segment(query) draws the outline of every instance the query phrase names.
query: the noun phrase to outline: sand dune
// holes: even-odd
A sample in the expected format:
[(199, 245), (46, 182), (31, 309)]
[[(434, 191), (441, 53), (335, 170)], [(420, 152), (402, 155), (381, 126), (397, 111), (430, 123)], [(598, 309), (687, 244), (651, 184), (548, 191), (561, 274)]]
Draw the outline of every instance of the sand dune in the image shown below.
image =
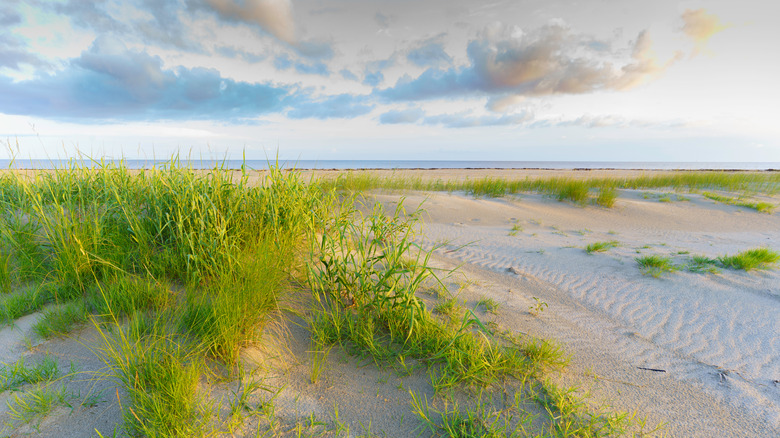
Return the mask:
[[(456, 194), (433, 194), (408, 197), (406, 205), (422, 203), (428, 214), (424, 232), (427, 244), (447, 242), (437, 253), (442, 260), (461, 264), (465, 274), (479, 285), (470, 293), (487, 295), (504, 304), (500, 324), (519, 331), (560, 340), (574, 354), (573, 367), (561, 378), (590, 387), (594, 394), (623, 409), (637, 410), (651, 421), (668, 423), (666, 431), (675, 436), (777, 436), (780, 426), (780, 273), (770, 270), (745, 272), (725, 269), (720, 274), (679, 271), (656, 278), (642, 275), (634, 259), (639, 255), (666, 254), (682, 266), (696, 253), (712, 257), (780, 242), (780, 217), (738, 207), (719, 205), (696, 194), (686, 195), (690, 201), (666, 203), (625, 190), (614, 209), (575, 206), (534, 195), (500, 199), (476, 199)], [(590, 242), (616, 240), (620, 245), (603, 253), (587, 254), (584, 248)], [(536, 296), (550, 305), (539, 317), (532, 317), (528, 311)], [(395, 195), (379, 195), (379, 200), (393, 204)], [(523, 229), (510, 236), (514, 224)]]

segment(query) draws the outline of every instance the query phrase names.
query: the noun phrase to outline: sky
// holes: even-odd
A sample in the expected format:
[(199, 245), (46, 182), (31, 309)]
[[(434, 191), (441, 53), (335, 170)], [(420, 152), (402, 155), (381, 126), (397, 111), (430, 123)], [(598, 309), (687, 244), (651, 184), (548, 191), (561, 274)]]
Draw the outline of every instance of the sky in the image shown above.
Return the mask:
[(120, 0), (0, 0), (0, 157), (35, 158), (99, 157), (137, 159), (166, 159), (175, 154), (197, 158), (326, 160), (331, 159), (570, 161), (697, 161), (714, 162), (780, 161), (780, 99), (779, 2), (760, 0), (585, 0)]

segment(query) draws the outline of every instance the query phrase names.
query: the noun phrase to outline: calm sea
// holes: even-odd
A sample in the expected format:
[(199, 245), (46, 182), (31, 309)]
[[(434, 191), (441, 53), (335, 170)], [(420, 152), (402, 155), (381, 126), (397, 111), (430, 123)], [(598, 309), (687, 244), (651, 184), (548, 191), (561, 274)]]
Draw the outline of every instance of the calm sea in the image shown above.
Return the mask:
[[(487, 161), (409, 160), (278, 160), (279, 167), (287, 169), (442, 169), (597, 169), (688, 170), (716, 169), (721, 170), (780, 170), (780, 162), (628, 162), (584, 161)], [(17, 159), (13, 161), (0, 159), (0, 168), (35, 169), (48, 169), (68, 167), (75, 163), (87, 167), (99, 167), (100, 163), (89, 161)], [(195, 169), (209, 169), (217, 167), (228, 169), (241, 169), (242, 165), (255, 170), (269, 168), (269, 162), (265, 160), (195, 160), (178, 162), (179, 166), (191, 167)], [(166, 160), (126, 160), (121, 161), (125, 167), (132, 169), (147, 169), (154, 166), (161, 167), (171, 162)], [(103, 163), (119, 164), (118, 160), (107, 160)]]

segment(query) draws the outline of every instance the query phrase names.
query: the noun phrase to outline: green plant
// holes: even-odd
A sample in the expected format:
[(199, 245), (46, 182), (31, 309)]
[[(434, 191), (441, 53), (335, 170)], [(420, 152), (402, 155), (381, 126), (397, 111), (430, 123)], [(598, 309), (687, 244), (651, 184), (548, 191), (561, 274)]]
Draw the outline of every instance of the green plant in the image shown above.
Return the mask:
[(609, 186), (603, 186), (600, 190), (598, 195), (595, 200), (595, 204), (604, 207), (608, 208), (612, 208), (616, 202), (617, 196), (617, 191), (615, 187)]
[(740, 269), (747, 271), (754, 269), (768, 269), (774, 266), (780, 259), (780, 253), (768, 248), (756, 248), (744, 251), (731, 256), (721, 256), (717, 259), (725, 268)]
[(715, 274), (719, 273), (721, 271), (716, 267), (719, 263), (718, 260), (714, 259), (701, 255), (694, 255), (691, 259), (687, 266), (687, 269), (692, 272), (707, 272)]
[(71, 401), (79, 397), (75, 394), (68, 390), (63, 386), (56, 390), (49, 385), (45, 386), (39, 386), (27, 392), (20, 394), (15, 394), (12, 399), (8, 404), (11, 419), (26, 423), (30, 423), (37, 419), (40, 419), (59, 406), (67, 407), (71, 407)]
[(587, 245), (585, 249), (588, 254), (595, 252), (603, 252), (609, 249), (619, 246), (619, 241), (609, 241), (595, 242)]
[(83, 303), (79, 302), (69, 302), (44, 312), (41, 318), (37, 321), (33, 327), (33, 331), (39, 336), (43, 338), (65, 334), (71, 331), (74, 325), (80, 324), (86, 321), (87, 313)]
[(486, 312), (493, 314), (497, 314), (497, 311), (499, 307), (499, 303), (494, 300), (495, 299), (483, 297), (477, 302), (477, 306), (482, 306)]
[(534, 297), (531, 298), (536, 302), (529, 307), (529, 311), (532, 315), (537, 316), (542, 312), (548, 307), (549, 307), (547, 303), (534, 296)]
[(521, 225), (515, 224), (514, 224), (510, 230), (509, 233), (510, 236), (516, 236), (518, 233), (523, 231), (523, 227)]
[(25, 361), (22, 357), (12, 364), (0, 363), (0, 393), (9, 390), (16, 390), (26, 384), (30, 384), (42, 382), (52, 381), (58, 378), (60, 374), (56, 358), (47, 354), (36, 364), (32, 366), (25, 365)]
[(636, 257), (635, 260), (639, 266), (644, 276), (648, 274), (658, 279), (663, 273), (676, 271), (679, 268), (674, 265), (669, 257), (658, 255), (652, 255), (648, 256)]

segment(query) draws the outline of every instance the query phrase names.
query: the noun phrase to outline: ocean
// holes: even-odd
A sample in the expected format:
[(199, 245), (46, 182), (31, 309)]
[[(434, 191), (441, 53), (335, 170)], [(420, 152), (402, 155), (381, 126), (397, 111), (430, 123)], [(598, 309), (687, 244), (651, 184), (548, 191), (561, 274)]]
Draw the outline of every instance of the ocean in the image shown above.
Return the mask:
[[(280, 160), (278, 162), (279, 167), (285, 169), (334, 169), (338, 170), (361, 169), (545, 169), (624, 169), (659, 170), (780, 170), (780, 162), (619, 162), (597, 161), (467, 161), (445, 160)], [(117, 165), (121, 162), (128, 169), (148, 169), (154, 166), (161, 167), (171, 164), (169, 160), (105, 160), (101, 162), (90, 160), (81, 160), (17, 159), (15, 160), (0, 160), (0, 168), (31, 169), (50, 169), (68, 167), (75, 163), (85, 167), (98, 167), (109, 164)], [(201, 169), (210, 169), (218, 167), (225, 169), (241, 169), (244, 165), (247, 169), (256, 170), (267, 169), (276, 162), (264, 160), (182, 160), (176, 165)]]

